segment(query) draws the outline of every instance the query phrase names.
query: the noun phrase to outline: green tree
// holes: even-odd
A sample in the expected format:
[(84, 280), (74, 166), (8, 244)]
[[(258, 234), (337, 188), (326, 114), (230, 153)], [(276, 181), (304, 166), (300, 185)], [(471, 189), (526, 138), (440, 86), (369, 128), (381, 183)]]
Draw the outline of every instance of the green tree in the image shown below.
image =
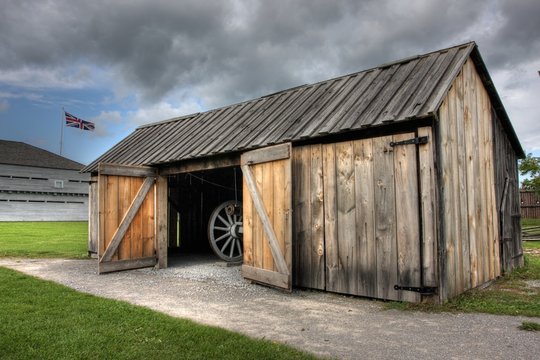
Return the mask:
[(540, 157), (533, 157), (531, 153), (529, 153), (526, 158), (521, 160), (519, 163), (519, 171), (521, 176), (527, 176), (527, 178), (523, 180), (521, 185), (522, 189), (536, 191), (540, 195)]

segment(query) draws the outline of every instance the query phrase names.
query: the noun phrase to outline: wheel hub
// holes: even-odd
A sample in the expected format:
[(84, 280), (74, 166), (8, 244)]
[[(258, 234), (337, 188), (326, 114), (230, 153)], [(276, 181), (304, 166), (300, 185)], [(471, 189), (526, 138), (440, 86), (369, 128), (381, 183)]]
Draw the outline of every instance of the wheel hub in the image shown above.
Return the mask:
[(238, 239), (242, 237), (243, 233), (243, 224), (237, 222), (231, 226), (230, 231), (231, 236), (232, 236), (236, 239)]

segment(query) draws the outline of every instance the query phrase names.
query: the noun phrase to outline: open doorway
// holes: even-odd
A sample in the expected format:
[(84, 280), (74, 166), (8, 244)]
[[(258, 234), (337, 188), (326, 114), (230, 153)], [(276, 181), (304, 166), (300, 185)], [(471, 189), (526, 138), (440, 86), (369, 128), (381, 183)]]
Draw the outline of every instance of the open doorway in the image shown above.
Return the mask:
[[(228, 167), (216, 169), (171, 175), (168, 179), (169, 221), (168, 252), (169, 259), (192, 257), (220, 261), (241, 262), (241, 237), (242, 233), (241, 220), (242, 186), (242, 174), (239, 167)], [(209, 239), (209, 223), (214, 224), (210, 236), (213, 240), (213, 247)], [(222, 223), (226, 221), (229, 225)], [(225, 227), (231, 229), (226, 231)]]

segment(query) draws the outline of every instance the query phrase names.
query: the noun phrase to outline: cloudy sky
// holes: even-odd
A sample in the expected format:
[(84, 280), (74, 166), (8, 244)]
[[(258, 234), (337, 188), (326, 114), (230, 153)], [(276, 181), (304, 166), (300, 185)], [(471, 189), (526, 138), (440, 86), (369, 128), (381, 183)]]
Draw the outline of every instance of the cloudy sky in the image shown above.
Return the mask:
[(525, 150), (540, 156), (540, 0), (408, 0), (345, 1), (311, 0), (265, 1), (245, 0), (105, 0), (0, 0), (0, 138), (26, 142), (59, 153), (63, 109), (96, 125), (96, 132), (64, 128), (64, 155), (86, 164), (107, 150), (139, 125), (214, 108), (295, 86), (367, 69), (386, 62), (475, 40)]

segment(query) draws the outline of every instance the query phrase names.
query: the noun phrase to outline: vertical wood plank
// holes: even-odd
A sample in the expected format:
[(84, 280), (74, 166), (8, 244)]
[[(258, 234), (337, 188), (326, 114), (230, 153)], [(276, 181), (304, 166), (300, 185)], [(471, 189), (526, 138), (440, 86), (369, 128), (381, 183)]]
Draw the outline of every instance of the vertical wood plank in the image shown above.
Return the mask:
[(468, 195), (472, 198), (473, 207), (469, 211), (474, 218), (475, 230), (474, 235), (469, 239), (470, 245), (471, 271), (471, 287), (475, 287), (483, 283), (483, 256), (481, 251), (483, 239), (483, 217), (481, 216), (482, 188), (481, 178), (482, 172), (479, 148), (481, 147), (482, 139), (479, 138), (480, 134), (479, 129), (479, 119), (477, 114), (476, 91), (472, 78), (473, 68), (471, 63), (467, 62), (463, 69), (464, 96), (465, 108), (465, 114), (470, 116), (472, 123), (472, 133), (469, 135), (473, 137), (473, 164), (475, 177), (469, 186), (475, 190)]
[(441, 287), (441, 300), (445, 300), (455, 294), (455, 258), (454, 253), (455, 243), (457, 235), (455, 229), (456, 220), (454, 215), (455, 199), (453, 188), (453, 173), (452, 150), (455, 145), (455, 137), (451, 131), (453, 124), (449, 115), (449, 95), (442, 104), (439, 110), (440, 123), (439, 124), (440, 138), (441, 184), (442, 192), (440, 201), (443, 208), (443, 219), (444, 225), (442, 233), (445, 247), (442, 254), (445, 258), (445, 264), (443, 273), (445, 286)]
[(493, 163), (493, 139), (494, 135), (492, 126), (493, 122), (491, 115), (491, 106), (488, 95), (482, 84), (481, 80), (475, 70), (475, 83), (478, 90), (477, 97), (481, 106), (482, 112), (481, 112), (484, 137), (484, 145), (483, 149), (484, 157), (484, 171), (486, 191), (485, 195), (486, 211), (486, 225), (487, 233), (486, 240), (487, 264), (487, 276), (489, 280), (494, 279), (496, 275), (495, 270), (495, 263), (497, 262), (495, 256), (495, 245), (498, 244), (497, 234), (498, 224), (497, 209), (494, 191), (495, 187)]
[(316, 289), (324, 289), (325, 274), (324, 253), (324, 199), (322, 161), (322, 149), (321, 145), (313, 145), (309, 147), (311, 151), (310, 158), (310, 203), (311, 221), (310, 240), (311, 276), (310, 287)]
[(478, 145), (476, 161), (479, 176), (475, 180), (475, 187), (479, 190), (475, 192), (475, 209), (477, 227), (476, 240), (477, 277), (478, 285), (482, 284), (486, 281), (485, 272), (486, 261), (484, 247), (487, 233), (485, 217), (484, 197), (485, 191), (485, 186), (483, 170), (484, 156), (482, 149), (483, 147), (483, 133), (481, 119), (478, 115), (479, 107), (477, 101), (477, 90), (474, 78), (474, 66), (470, 60), (464, 65), (465, 77), (465, 85), (469, 90), (469, 95), (466, 100), (469, 104), (469, 110), (475, 124), (475, 132), (474, 136), (478, 139)]
[(148, 193), (145, 200), (142, 205), (140, 212), (142, 216), (143, 225), (142, 229), (143, 247), (143, 256), (148, 257), (155, 256), (156, 254), (155, 222), (155, 192), (156, 188), (155, 183)]
[(106, 248), (105, 239), (105, 231), (106, 223), (105, 208), (107, 200), (106, 192), (107, 184), (107, 175), (98, 175), (98, 190), (99, 194), (98, 203), (99, 214), (98, 239), (98, 259), (104, 254)]
[(463, 88), (463, 101), (464, 105), (463, 110), (464, 132), (466, 135), (465, 144), (466, 166), (467, 196), (467, 218), (468, 232), (469, 254), (469, 268), (470, 272), (469, 277), (469, 281), (470, 287), (476, 287), (478, 282), (477, 237), (478, 231), (477, 227), (476, 204), (478, 197), (477, 192), (481, 190), (476, 186), (477, 177), (481, 176), (479, 171), (477, 158), (478, 144), (477, 129), (478, 123), (470, 110), (470, 97), (469, 81), (465, 81), (464, 77), (468, 73), (465, 67), (460, 76), (456, 79)]
[(451, 178), (450, 182), (451, 186), (449, 190), (452, 192), (452, 205), (451, 209), (452, 215), (451, 226), (453, 227), (452, 250), (451, 257), (453, 262), (451, 271), (449, 270), (448, 275), (452, 277), (454, 286), (453, 291), (454, 295), (459, 293), (463, 290), (462, 271), (463, 267), (462, 254), (461, 223), (460, 195), (459, 168), (459, 149), (458, 116), (456, 106), (456, 88), (454, 85), (449, 92), (448, 103), (448, 119), (449, 127), (448, 131), (452, 145), (450, 149), (450, 154)]
[[(118, 205), (118, 176), (107, 176), (107, 189), (106, 187), (107, 197), (105, 207), (106, 211), (105, 212), (106, 221), (105, 219), (105, 248), (108, 247), (117, 228), (120, 222), (119, 218)], [(118, 259), (117, 250), (112, 259), (116, 260)]]
[(168, 192), (168, 179), (164, 176), (158, 176), (156, 184), (157, 188), (157, 204), (156, 208), (157, 212), (156, 217), (157, 224), (156, 228), (157, 246), (158, 268), (166, 268), (168, 265), (167, 249), (168, 251), (168, 233), (169, 235), (168, 226), (169, 222), (168, 215), (168, 200), (167, 196)]
[(312, 235), (311, 231), (312, 227), (311, 188), (311, 175), (312, 173), (310, 168), (311, 160), (311, 150), (309, 145), (302, 147), (300, 160), (302, 163), (303, 172), (301, 177), (299, 186), (302, 187), (302, 216), (304, 218), (300, 220), (302, 234), (301, 238), (302, 242), (300, 254), (304, 267), (302, 276), (306, 287), (311, 287), (313, 282), (313, 274), (311, 252)]
[(377, 297), (385, 299), (395, 300), (399, 300), (399, 294), (395, 291), (393, 287), (397, 282), (397, 254), (396, 241), (395, 197), (394, 176), (393, 149), (388, 145), (392, 140), (392, 136), (373, 138), (374, 187), (375, 191), (374, 197), (375, 203), (375, 235), (377, 246)]
[[(119, 224), (127, 212), (131, 204), (133, 197), (131, 196), (130, 179), (129, 177), (118, 177), (119, 185), (118, 211), (119, 219)], [(118, 248), (118, 259), (131, 259), (131, 245), (132, 239), (130, 230), (128, 229)]]
[(422, 250), (423, 248), (422, 258), (423, 286), (437, 287), (439, 285), (438, 280), (438, 261), (437, 256), (438, 252), (437, 241), (437, 208), (435, 162), (434, 149), (436, 146), (431, 127), (418, 128), (418, 136), (428, 136), (429, 142), (419, 147), (420, 183), (420, 190), (421, 206), (420, 215), (422, 218)]
[(324, 212), (325, 224), (324, 222), (325, 242), (326, 264), (326, 289), (329, 291), (337, 291), (337, 285), (339, 274), (338, 240), (337, 218), (336, 175), (335, 144), (325, 144), (323, 147), (323, 179), (325, 199)]
[(485, 265), (485, 259), (484, 246), (486, 234), (485, 209), (483, 203), (484, 199), (483, 162), (483, 154), (481, 150), (483, 143), (481, 118), (478, 117), (477, 90), (473, 80), (474, 68), (472, 62), (468, 61), (465, 66), (467, 76), (466, 79), (469, 90), (469, 96), (467, 100), (469, 102), (471, 115), (475, 124), (474, 129), (474, 135), (477, 139), (476, 160), (476, 166), (479, 175), (475, 180), (475, 186), (477, 190), (475, 193), (475, 211), (477, 227), (476, 239), (477, 282), (478, 281), (477, 285), (483, 284), (486, 281), (484, 269)]
[[(252, 241), (254, 267), (259, 268), (263, 268), (264, 248), (263, 242), (267, 243), (268, 241), (265, 237), (262, 223), (260, 217), (255, 215), (253, 219), (254, 223), (253, 232), (253, 243)], [(254, 178), (256, 185), (260, 192), (262, 188), (263, 176), (263, 166), (255, 166), (252, 167)]]
[(292, 179), (293, 183), (293, 227), (294, 234), (293, 239), (293, 274), (294, 272), (293, 280), (295, 286), (304, 287), (309, 287), (309, 280), (310, 272), (306, 267), (310, 264), (305, 264), (305, 260), (302, 254), (302, 249), (305, 244), (305, 227), (304, 225), (306, 201), (305, 190), (302, 185), (302, 180), (305, 175), (304, 165), (302, 161), (302, 149), (305, 147), (293, 147), (291, 157), (293, 171), (293, 175)]
[[(287, 232), (289, 228), (288, 224), (290, 223), (288, 219), (290, 210), (288, 198), (286, 195), (290, 193), (290, 184), (287, 183), (287, 177), (286, 173), (287, 163), (286, 161), (274, 161), (272, 164), (272, 173), (274, 174), (273, 189), (273, 204), (274, 208), (273, 213), (273, 227), (278, 241), (279, 247), (285, 258), (287, 267), (290, 269), (292, 268), (291, 257), (287, 256), (287, 252), (292, 252), (292, 247), (287, 249), (287, 240), (289, 236)], [(274, 270), (277, 271), (277, 267), (274, 261)]]
[(243, 264), (245, 265), (254, 266), (253, 255), (253, 228), (254, 224), (253, 217), (253, 208), (252, 199), (248, 188), (244, 179), (242, 183), (243, 212), (244, 233), (243, 234)]
[[(396, 213), (396, 229), (398, 269), (398, 283), (403, 286), (419, 286), (421, 282), (420, 264), (420, 239), (418, 197), (418, 189), (416, 145), (402, 145), (394, 148), (394, 162), (395, 184), (396, 191), (395, 195)], [(416, 302), (420, 301), (420, 294), (403, 290), (400, 294), (400, 298), (405, 301)], [(392, 141), (397, 142), (413, 138), (414, 133), (407, 134), (395, 135)]]
[(91, 181), (89, 187), (89, 220), (88, 225), (89, 229), (88, 249), (89, 253), (98, 253), (99, 233), (99, 218), (100, 214), (99, 207), (99, 195), (98, 176), (92, 176)]
[(358, 244), (356, 257), (358, 270), (358, 295), (373, 297), (377, 297), (377, 257), (374, 225), (375, 227), (375, 218), (374, 213), (375, 205), (374, 198), (373, 163), (373, 146), (372, 139), (358, 140), (354, 142), (355, 199), (356, 205), (356, 235)]
[(357, 260), (355, 255), (357, 254), (356, 245), (356, 216), (354, 167), (353, 148), (353, 142), (336, 143), (337, 197), (337, 215), (338, 237), (338, 254), (339, 274), (337, 287), (339, 292), (351, 294), (358, 294), (358, 275), (356, 269)]
[(467, 211), (464, 211), (468, 206), (467, 161), (466, 156), (466, 137), (470, 136), (464, 132), (464, 108), (463, 83), (459, 77), (455, 81), (454, 85), (455, 91), (455, 104), (457, 144), (457, 167), (458, 205), (458, 232), (459, 236), (457, 250), (460, 261), (458, 261), (456, 265), (459, 270), (457, 274), (458, 278), (458, 292), (460, 293), (470, 288), (470, 249)]
[[(132, 236), (131, 249), (132, 256), (135, 258), (142, 258), (144, 255), (144, 249), (142, 233), (143, 222), (141, 210), (144, 208), (144, 202), (140, 210), (135, 216), (132, 222), (128, 231), (131, 231)], [(130, 177), (131, 185), (130, 183), (131, 191), (131, 199), (135, 198), (138, 191), (142, 185), (143, 181), (141, 178)]]
[(278, 204), (280, 214), (283, 218), (282, 225), (284, 228), (283, 232), (284, 246), (283, 253), (288, 270), (289, 268), (288, 282), (289, 290), (291, 290), (292, 279), (292, 272), (290, 271), (292, 268), (292, 240), (293, 242), (292, 223), (293, 219), (291, 214), (292, 208), (292, 167), (289, 159), (285, 159), (280, 162), (284, 169), (283, 173), (284, 177), (278, 183), (279, 188), (283, 193)]
[[(267, 162), (265, 163), (256, 165), (254, 166), (262, 168), (261, 186), (258, 188), (262, 196), (262, 200), (268, 216), (271, 221), (274, 219), (274, 177), (280, 175), (274, 172), (274, 166), (273, 162)], [(277, 271), (277, 268), (275, 267), (271, 249), (267, 236), (263, 234), (262, 251), (262, 268), (273, 271)], [(274, 227), (274, 231), (280, 231)]]
[[(500, 268), (500, 263), (499, 250), (500, 246), (499, 223), (499, 219), (500, 217), (497, 205), (496, 188), (496, 172), (495, 167), (496, 159), (493, 158), (495, 149), (495, 120), (493, 116), (492, 107), (489, 97), (484, 88), (483, 90), (483, 94), (486, 104), (485, 110), (488, 120), (486, 123), (487, 128), (486, 132), (489, 137), (488, 152), (489, 159), (487, 163), (488, 167), (488, 174), (489, 178), (488, 189), (490, 196), (491, 221), (490, 228), (492, 231), (491, 236), (491, 249), (493, 256), (492, 262), (493, 268), (492, 278), (494, 278), (501, 275)], [(521, 246), (521, 241), (514, 241), (514, 244)], [(519, 201), (511, 200), (510, 204), (514, 205)], [(512, 233), (511, 238), (517, 238)], [(516, 162), (514, 160), (514, 166), (516, 166)], [(511, 192), (512, 196), (516, 192)], [(516, 221), (519, 225), (519, 220)], [(520, 213), (516, 211), (515, 213)]]

